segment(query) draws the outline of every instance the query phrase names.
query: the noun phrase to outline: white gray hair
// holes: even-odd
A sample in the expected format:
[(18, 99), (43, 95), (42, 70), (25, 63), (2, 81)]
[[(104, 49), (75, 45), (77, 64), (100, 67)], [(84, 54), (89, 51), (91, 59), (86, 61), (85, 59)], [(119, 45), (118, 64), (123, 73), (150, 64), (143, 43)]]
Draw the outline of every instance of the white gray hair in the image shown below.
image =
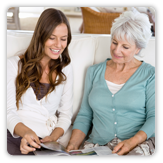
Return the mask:
[(111, 37), (113, 40), (113, 37), (118, 38), (116, 39), (126, 40), (129, 42), (133, 42), (135, 43), (137, 48), (141, 49), (145, 48), (152, 34), (151, 29), (151, 25), (149, 19), (147, 15), (139, 12), (134, 8), (132, 8), (132, 11), (127, 11), (122, 13), (119, 17), (114, 20), (111, 30)]

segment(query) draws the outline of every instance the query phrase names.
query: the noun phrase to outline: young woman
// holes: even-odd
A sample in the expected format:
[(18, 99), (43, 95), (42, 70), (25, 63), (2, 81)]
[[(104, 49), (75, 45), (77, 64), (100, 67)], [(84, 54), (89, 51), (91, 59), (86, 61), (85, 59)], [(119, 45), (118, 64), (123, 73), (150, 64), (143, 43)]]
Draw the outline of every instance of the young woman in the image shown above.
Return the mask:
[(38, 21), (32, 38), (29, 46), (23, 55), (19, 56), (14, 56), (7, 59), (7, 130), (7, 147), (8, 153), (12, 155), (27, 154), (33, 154), (33, 151), (40, 147), (40, 142), (55, 141), (59, 140), (59, 138), (65, 134), (71, 123), (72, 114), (73, 92), (73, 75), (71, 62), (68, 51), (68, 46), (71, 40), (71, 33), (69, 23), (65, 15), (61, 11), (54, 9), (46, 9), (41, 15)]

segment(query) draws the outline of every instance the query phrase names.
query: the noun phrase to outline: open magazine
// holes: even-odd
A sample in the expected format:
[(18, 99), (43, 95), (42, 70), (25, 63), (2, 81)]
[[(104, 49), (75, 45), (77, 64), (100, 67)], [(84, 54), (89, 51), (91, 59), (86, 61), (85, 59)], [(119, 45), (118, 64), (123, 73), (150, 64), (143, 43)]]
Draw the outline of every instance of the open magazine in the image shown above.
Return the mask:
[(77, 150), (72, 150), (68, 152), (67, 153), (66, 148), (57, 142), (48, 142), (44, 143), (41, 143), (41, 148), (36, 150), (35, 152), (34, 150), (34, 154), (37, 155), (47, 155), (64, 156), (99, 156), (114, 155), (118, 155), (116, 154), (112, 154), (112, 152), (109, 147), (105, 146), (92, 147), (92, 148)]

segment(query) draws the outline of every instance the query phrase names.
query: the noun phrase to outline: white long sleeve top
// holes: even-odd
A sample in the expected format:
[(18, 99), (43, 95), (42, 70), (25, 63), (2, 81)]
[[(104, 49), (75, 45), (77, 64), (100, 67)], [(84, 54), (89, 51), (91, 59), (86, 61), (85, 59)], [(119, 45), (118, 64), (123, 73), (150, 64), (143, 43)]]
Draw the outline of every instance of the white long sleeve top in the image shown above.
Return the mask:
[[(56, 87), (54, 91), (47, 95), (47, 99), (45, 96), (41, 100), (37, 100), (36, 96), (32, 87), (29, 87), (25, 93), (21, 97), (22, 102), (23, 103), (19, 102), (19, 110), (17, 109), (16, 102), (16, 86), (15, 82), (18, 71), (18, 61), (21, 59), (17, 56), (7, 58), (7, 127), (10, 132), (14, 137), (19, 137), (14, 134), (14, 129), (17, 124), (21, 122), (27, 126), (35, 132), (38, 136), (42, 138), (51, 134), (55, 127), (59, 127), (63, 129), (65, 134), (68, 129), (71, 123), (71, 119), (73, 114), (72, 104), (73, 106), (73, 74), (72, 65), (70, 64), (61, 71), (66, 75), (67, 79), (66, 81)], [(55, 116), (57, 110), (59, 113), (58, 117)]]

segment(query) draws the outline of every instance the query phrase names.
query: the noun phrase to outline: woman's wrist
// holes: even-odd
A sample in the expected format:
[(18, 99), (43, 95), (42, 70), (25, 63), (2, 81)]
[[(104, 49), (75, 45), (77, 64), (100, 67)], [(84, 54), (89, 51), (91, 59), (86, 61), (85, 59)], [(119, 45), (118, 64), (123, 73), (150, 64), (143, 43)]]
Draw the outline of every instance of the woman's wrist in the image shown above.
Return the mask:
[(73, 149), (78, 149), (80, 145), (79, 141), (71, 139), (70, 138), (70, 142), (69, 140), (68, 147), (69, 145), (73, 146)]
[(145, 132), (143, 131), (139, 131), (136, 135), (131, 138), (132, 143), (136, 146), (136, 145), (140, 144), (146, 140), (147, 138), (147, 136)]
[(61, 128), (55, 128), (51, 134), (50, 135), (51, 139), (52, 137), (52, 141), (56, 141), (64, 134), (64, 130)]

